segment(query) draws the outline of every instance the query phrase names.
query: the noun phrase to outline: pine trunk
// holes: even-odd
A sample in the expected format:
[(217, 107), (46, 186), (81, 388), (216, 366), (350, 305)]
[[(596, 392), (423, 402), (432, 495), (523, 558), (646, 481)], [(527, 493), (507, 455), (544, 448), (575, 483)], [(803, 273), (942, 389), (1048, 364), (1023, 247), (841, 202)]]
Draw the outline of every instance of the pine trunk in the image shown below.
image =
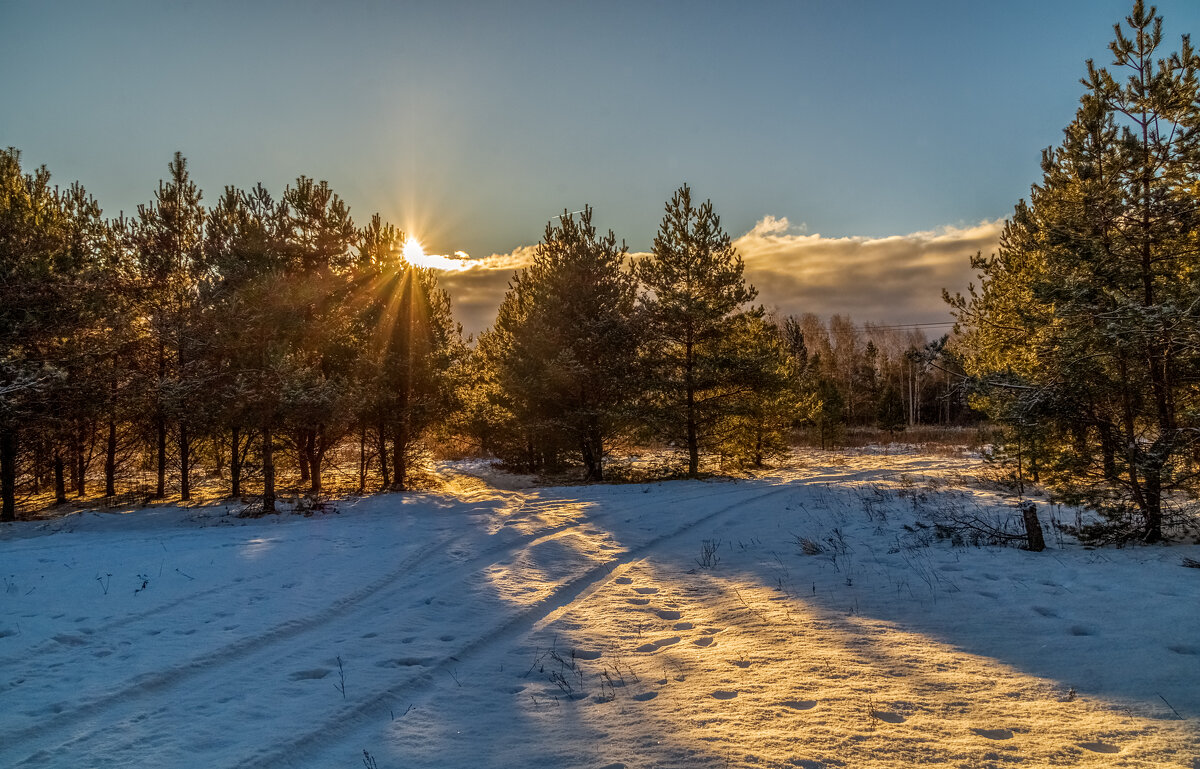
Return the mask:
[(53, 466), (55, 490), (55, 504), (62, 504), (67, 501), (65, 480), (64, 473), (64, 461), (60, 450), (56, 448), (53, 457)]
[(181, 501), (190, 501), (190, 441), (188, 428), (186, 422), (180, 422), (179, 432)]
[(166, 446), (167, 442), (167, 428), (165, 418), (160, 414), (156, 419), (157, 439), (157, 482), (155, 498), (161, 499), (165, 497), (165, 491), (167, 456)]
[(230, 466), (231, 488), (231, 496), (236, 498), (241, 496), (241, 475), (242, 471), (241, 444), (241, 434), (240, 427), (234, 425), (231, 429), (231, 443)]
[(389, 460), (387, 451), (386, 428), (381, 422), (377, 430), (379, 459), (380, 463), (382, 483), (382, 488), (386, 490), (390, 487)]
[(262, 468), (264, 489), (263, 494), (263, 514), (272, 514), (276, 512), (275, 504), (276, 500), (275, 481), (275, 466), (273, 460), (273, 438), (271, 427), (268, 423), (262, 430)]
[(117, 437), (117, 430), (115, 420), (110, 419), (108, 423), (108, 431), (105, 456), (105, 496), (110, 497), (115, 496), (115, 484)]
[(17, 433), (15, 429), (6, 426), (0, 428), (0, 522), (10, 522), (15, 520), (15, 487), (17, 452)]

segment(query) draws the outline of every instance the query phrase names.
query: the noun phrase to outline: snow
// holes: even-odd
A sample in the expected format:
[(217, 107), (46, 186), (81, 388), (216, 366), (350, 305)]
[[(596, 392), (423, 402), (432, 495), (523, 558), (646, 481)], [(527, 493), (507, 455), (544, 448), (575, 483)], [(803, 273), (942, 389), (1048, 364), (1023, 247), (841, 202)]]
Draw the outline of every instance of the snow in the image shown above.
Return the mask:
[(540, 488), (476, 462), (444, 464), (444, 492), (339, 500), (336, 512), (241, 520), (223, 506), (94, 514), (0, 527), (0, 765), (18, 767), (683, 767), (907, 767), (920, 762), (965, 767), (1024, 765), (1200, 767), (1200, 570), (1181, 567), (1182, 557), (1200, 558), (1198, 546), (1090, 550), (1054, 536), (1043, 554), (935, 539), (930, 523), (944, 509), (1012, 510), (1013, 501), (967, 483), (979, 462), (894, 447), (848, 454), (803, 453), (785, 469), (747, 480)]

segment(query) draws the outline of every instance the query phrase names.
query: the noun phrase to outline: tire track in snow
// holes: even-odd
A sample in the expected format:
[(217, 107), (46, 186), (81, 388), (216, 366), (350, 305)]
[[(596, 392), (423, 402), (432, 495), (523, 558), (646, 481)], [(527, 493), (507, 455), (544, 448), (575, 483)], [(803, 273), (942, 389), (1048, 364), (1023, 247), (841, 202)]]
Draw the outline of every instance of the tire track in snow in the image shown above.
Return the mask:
[[(6, 733), (6, 744), (13, 745), (36, 742), (42, 745), (15, 765), (39, 765), (48, 757), (47, 751), (70, 745), (80, 747), (99, 734), (111, 738), (115, 711), (132, 707), (139, 701), (182, 684), (198, 676), (209, 676), (214, 669), (231, 667), (261, 655), (268, 655), (273, 648), (356, 614), (374, 615), (378, 601), (392, 599), (392, 593), (385, 588), (405, 582), (404, 577), (440, 553), (450, 555), (458, 544), (469, 540), (478, 532), (468, 531), (439, 539), (409, 556), (382, 577), (334, 601), (318, 612), (279, 624), (263, 632), (249, 636), (188, 660), (170, 669), (145, 674), (129, 680), (121, 687), (69, 708), (64, 708), (30, 726)], [(432, 586), (443, 585), (471, 578), (483, 567), (503, 561), (530, 547), (561, 537), (593, 523), (585, 517), (534, 530), (484, 549), (464, 561), (447, 560), (449, 568)], [(505, 518), (512, 519), (574, 504), (578, 500), (545, 498), (519, 493), (520, 502)], [(671, 500), (673, 505), (715, 496), (710, 488), (700, 493)], [(90, 730), (81, 733), (79, 721), (94, 716), (106, 716)], [(53, 732), (74, 729), (74, 734), (67, 740), (54, 739)], [(423, 574), (418, 585), (400, 584), (403, 589), (419, 586), (426, 591), (431, 585)], [(439, 660), (433, 670), (439, 670), (449, 664), (454, 653)], [(626, 511), (633, 512), (660, 501), (631, 505)], [(716, 492), (716, 496), (742, 492), (740, 487)], [(684, 529), (703, 523), (702, 519), (686, 525)], [(504, 494), (510, 504), (515, 501), (508, 492)], [(562, 587), (576, 584), (578, 577)], [(22, 744), (22, 752), (30, 749)]]
[(290, 765), (313, 754), (325, 743), (332, 743), (331, 735), (345, 735), (349, 730), (361, 727), (368, 716), (387, 712), (390, 701), (401, 693), (418, 693), (432, 686), (456, 665), (488, 648), (515, 638), (553, 616), (559, 616), (578, 601), (587, 598), (609, 579), (619, 575), (660, 546), (746, 505), (794, 490), (789, 483), (776, 483), (767, 491), (743, 498), (648, 541), (628, 551), (621, 556), (595, 565), (561, 585), (549, 596), (507, 617), (490, 630), (405, 681), (388, 687), (357, 704), (346, 707), (284, 744), (273, 746), (263, 754), (250, 757), (236, 765), (242, 769), (267, 769)]

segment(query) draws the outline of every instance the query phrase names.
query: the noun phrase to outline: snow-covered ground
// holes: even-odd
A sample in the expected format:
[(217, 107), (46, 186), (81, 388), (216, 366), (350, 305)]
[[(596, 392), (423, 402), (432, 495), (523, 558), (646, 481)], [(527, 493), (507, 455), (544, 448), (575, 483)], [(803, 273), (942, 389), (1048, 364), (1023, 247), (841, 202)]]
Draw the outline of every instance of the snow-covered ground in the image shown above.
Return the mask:
[(1012, 502), (961, 485), (971, 461), (911, 454), (808, 454), (787, 470), (752, 480), (548, 488), (499, 487), (480, 478), (480, 465), (448, 465), (449, 492), (341, 501), (335, 514), (239, 520), (220, 507), (91, 514), (0, 529), (0, 765), (16, 767), (770, 767), (1049, 766), (1200, 767), (1200, 570), (1181, 567), (1182, 557), (1200, 558), (1197, 546), (1088, 550), (1053, 537), (1046, 553), (957, 544), (935, 538), (929, 524), (940, 510), (989, 510)]

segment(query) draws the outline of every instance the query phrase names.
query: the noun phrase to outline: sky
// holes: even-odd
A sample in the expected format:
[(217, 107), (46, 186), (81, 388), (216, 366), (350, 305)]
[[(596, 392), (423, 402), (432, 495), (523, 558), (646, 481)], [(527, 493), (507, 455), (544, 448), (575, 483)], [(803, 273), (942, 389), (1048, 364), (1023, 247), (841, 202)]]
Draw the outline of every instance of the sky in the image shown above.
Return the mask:
[[(907, 323), (947, 320), (939, 292), (962, 290), (970, 278), (968, 255), (993, 249), (1003, 220), (1039, 177), (1040, 150), (1057, 143), (1076, 109), (1087, 58), (1106, 64), (1112, 28), (1133, 6), (1124, 0), (844, 2), (733, 3), (203, 2), (0, 2), (0, 144), (20, 148), (26, 167), (45, 164), (59, 182), (81, 181), (111, 216), (149, 201), (175, 150), (182, 151), (210, 203), (225, 185), (249, 187), (260, 181), (277, 193), (300, 174), (329, 181), (362, 223), (377, 211), (438, 254), (468, 253), (472, 269), (444, 275), (468, 332), (489, 324), (509, 277), (554, 215), (592, 205), (598, 227), (613, 230), (635, 252), (648, 251), (668, 198), (684, 182), (713, 205), (741, 249), (761, 302), (781, 312), (848, 313), (864, 321)], [(1167, 51), (1177, 50), (1181, 33), (1200, 29), (1200, 3), (1163, 0)]]

